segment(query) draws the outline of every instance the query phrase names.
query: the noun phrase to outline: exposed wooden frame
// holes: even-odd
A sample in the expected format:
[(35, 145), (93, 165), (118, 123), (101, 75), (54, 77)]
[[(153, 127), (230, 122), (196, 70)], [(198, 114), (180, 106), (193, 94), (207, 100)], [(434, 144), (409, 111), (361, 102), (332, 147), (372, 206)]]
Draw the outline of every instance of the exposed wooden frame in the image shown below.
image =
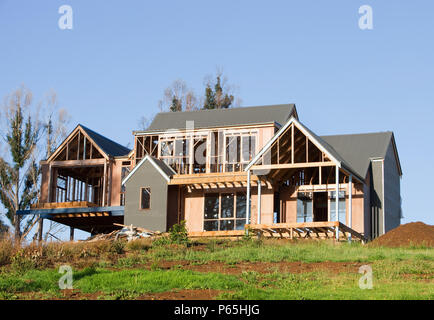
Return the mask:
[(53, 161), (63, 149), (69, 142), (69, 141), (73, 139), (78, 132), (86, 137), (95, 147), (104, 158), (109, 159), (109, 157), (98, 145), (82, 128), (79, 124), (67, 137), (60, 145), (55, 151), (46, 161), (49, 162)]

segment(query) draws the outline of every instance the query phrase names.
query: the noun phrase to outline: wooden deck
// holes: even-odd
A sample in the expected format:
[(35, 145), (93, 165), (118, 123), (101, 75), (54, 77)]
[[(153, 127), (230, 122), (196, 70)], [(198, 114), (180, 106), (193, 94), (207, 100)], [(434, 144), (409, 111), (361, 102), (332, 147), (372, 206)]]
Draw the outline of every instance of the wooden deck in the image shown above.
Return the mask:
[(245, 230), (228, 230), (226, 231), (213, 231), (193, 232), (189, 232), (188, 235), (191, 238), (196, 238), (209, 237), (211, 238), (216, 237), (223, 238), (240, 237), (244, 236), (246, 234)]
[[(193, 238), (210, 237), (228, 238), (241, 237), (245, 235), (247, 230), (259, 236), (277, 238), (300, 239), (307, 239), (311, 238), (322, 239), (348, 240), (348, 237), (351, 235), (352, 240), (356, 240), (365, 242), (366, 240), (364, 236), (340, 222), (335, 221), (331, 222), (319, 222), (297, 223), (256, 224), (250, 224), (245, 226), (245, 230), (212, 231), (194, 232), (189, 232), (189, 237)], [(336, 233), (338, 227), (339, 233), (339, 237), (336, 239)]]
[[(334, 221), (330, 222), (317, 222), (295, 223), (258, 224), (251, 224), (244, 226), (253, 233), (263, 236), (282, 238), (288, 238), (292, 239), (297, 238), (309, 238), (345, 240), (351, 235), (351, 238), (355, 240), (366, 241), (366, 237), (338, 221)], [(337, 235), (337, 229), (338, 231), (338, 238)]]
[(90, 202), (84, 201), (73, 201), (69, 202), (59, 202), (41, 203), (33, 204), (29, 207), (33, 210), (36, 209), (52, 209), (65, 208), (92, 207), (96, 207), (99, 205)]

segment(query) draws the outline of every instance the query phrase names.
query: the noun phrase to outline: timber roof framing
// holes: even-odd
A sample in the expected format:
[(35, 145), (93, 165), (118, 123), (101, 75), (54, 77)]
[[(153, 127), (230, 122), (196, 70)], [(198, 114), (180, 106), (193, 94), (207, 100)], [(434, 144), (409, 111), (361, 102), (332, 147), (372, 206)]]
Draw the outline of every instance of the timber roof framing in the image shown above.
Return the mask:
[[(360, 182), (364, 182), (364, 180), (331, 146), (298, 121), (295, 117), (291, 117), (286, 124), (281, 127), (274, 136), (261, 150), (252, 160), (245, 169), (245, 171), (252, 170), (292, 169), (313, 167), (332, 166), (338, 166), (340, 169), (349, 174), (353, 174)], [(290, 141), (286, 142), (291, 146), (291, 155), (289, 161), (291, 163), (279, 163), (279, 160), (275, 164), (267, 163), (259, 164), (258, 162), (266, 156), (268, 152), (272, 152), (273, 147), (280, 143), (280, 139), (284, 134), (288, 134), (290, 130)], [(295, 148), (300, 139), (295, 142), (295, 128), (300, 131), (306, 138), (305, 144), (306, 154), (306, 161), (297, 163), (294, 158)], [(309, 162), (308, 159), (309, 155), (307, 153), (309, 142), (310, 142), (321, 151), (323, 155), (320, 161)], [(277, 145), (277, 160), (280, 159), (279, 151), (280, 147)]]
[[(86, 141), (90, 142), (92, 150), (94, 147), (98, 153), (92, 157), (92, 152), (90, 152), (90, 156), (87, 160), (85, 156), (75, 157), (72, 159), (67, 158), (66, 161), (77, 161), (96, 160), (93, 158), (100, 158), (98, 154), (107, 160), (114, 157), (127, 156), (131, 151), (131, 150), (107, 138), (84, 126), (79, 124), (67, 137), (55, 151), (45, 162), (53, 162), (61, 153), (65, 151), (68, 153), (68, 148), (70, 143), (77, 138), (78, 140), (78, 153), (86, 154), (90, 150), (86, 150)], [(81, 137), (84, 137), (84, 142), (81, 146), (81, 151), (80, 148)]]

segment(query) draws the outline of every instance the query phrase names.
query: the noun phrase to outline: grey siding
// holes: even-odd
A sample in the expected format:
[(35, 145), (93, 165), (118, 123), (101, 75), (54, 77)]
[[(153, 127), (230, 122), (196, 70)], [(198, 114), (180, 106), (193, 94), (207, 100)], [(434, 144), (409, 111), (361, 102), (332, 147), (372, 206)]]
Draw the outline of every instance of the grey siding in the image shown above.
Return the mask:
[(378, 160), (376, 161), (372, 161), (371, 168), (371, 191), (370, 195), (371, 201), (371, 237), (374, 238), (382, 234), (384, 230), (383, 217), (383, 160)]
[(371, 180), (372, 178), (370, 172), (367, 175), (365, 180), (366, 182), (363, 186), (363, 193), (364, 197), (363, 204), (364, 208), (363, 213), (364, 211), (363, 226), (363, 234), (366, 238), (370, 238), (372, 230), (371, 227)]
[(385, 232), (397, 227), (400, 225), (401, 217), (401, 208), (400, 185), (400, 178), (399, 171), (396, 160), (393, 145), (390, 141), (387, 151), (384, 163), (384, 201), (385, 223)]
[[(125, 184), (126, 190), (124, 217), (125, 225), (133, 224), (135, 226), (157, 231), (166, 231), (167, 223), (167, 205), (168, 187), (167, 182), (161, 174), (149, 161), (145, 161)], [(140, 210), (140, 189), (148, 186), (151, 190), (150, 209)]]

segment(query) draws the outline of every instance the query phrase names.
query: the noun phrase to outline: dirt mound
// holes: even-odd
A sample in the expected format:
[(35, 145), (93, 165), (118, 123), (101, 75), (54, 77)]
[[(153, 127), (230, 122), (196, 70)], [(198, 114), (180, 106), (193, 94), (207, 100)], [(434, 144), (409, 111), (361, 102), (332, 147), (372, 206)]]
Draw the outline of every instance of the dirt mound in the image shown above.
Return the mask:
[(400, 226), (373, 240), (369, 245), (378, 246), (398, 247), (405, 246), (425, 246), (434, 247), (434, 226), (430, 225), (420, 222), (412, 222)]

